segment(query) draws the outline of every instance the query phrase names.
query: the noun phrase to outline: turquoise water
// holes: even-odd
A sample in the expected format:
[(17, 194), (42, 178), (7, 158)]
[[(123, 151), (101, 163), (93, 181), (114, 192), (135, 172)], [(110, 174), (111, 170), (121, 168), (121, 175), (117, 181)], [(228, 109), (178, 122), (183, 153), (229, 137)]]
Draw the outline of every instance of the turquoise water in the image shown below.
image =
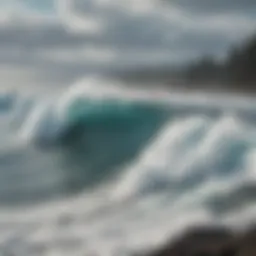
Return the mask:
[[(111, 256), (119, 250), (125, 251), (124, 255), (163, 240), (163, 234), (168, 234), (188, 222), (203, 221), (209, 222), (220, 221), (227, 223), (238, 218), (240, 222), (249, 220), (248, 214), (255, 216), (256, 191), (255, 186), (256, 152), (255, 105), (253, 101), (229, 98), (203, 100), (202, 96), (191, 97), (187, 95), (169, 95), (165, 98), (158, 98), (153, 93), (149, 99), (132, 99), (127, 91), (117, 96), (95, 98), (79, 93), (70, 97), (59, 97), (49, 100), (30, 97), (3, 95), (0, 101), (1, 110), (0, 187), (0, 222), (9, 223), (10, 219), (4, 217), (6, 212), (26, 228), (31, 226), (26, 221), (37, 223), (39, 232), (44, 225), (52, 236), (44, 235), (44, 239), (60, 238), (59, 228), (52, 230), (51, 225), (56, 225), (50, 214), (56, 218), (62, 218), (63, 210), (77, 223), (72, 226), (75, 230), (71, 240), (75, 237), (84, 245), (103, 256), (108, 249)], [(24, 243), (29, 247), (35, 245), (32, 234)], [(76, 246), (76, 250), (86, 251)]]
[(118, 169), (133, 159), (146, 145), (149, 140), (166, 121), (169, 114), (165, 108), (148, 104), (132, 103), (127, 103), (120, 101), (105, 101), (77, 100), (70, 107), (66, 114), (68, 121), (65, 128), (57, 130), (58, 134), (54, 137), (47, 138), (48, 130), (51, 125), (50, 119), (46, 118), (37, 129), (41, 132), (30, 144), (19, 146), (11, 151), (2, 155), (0, 161), (1, 168), (0, 179), (4, 184), (0, 187), (0, 199), (3, 204), (12, 204), (35, 203), (44, 200), (71, 195), (93, 187), (118, 175)]

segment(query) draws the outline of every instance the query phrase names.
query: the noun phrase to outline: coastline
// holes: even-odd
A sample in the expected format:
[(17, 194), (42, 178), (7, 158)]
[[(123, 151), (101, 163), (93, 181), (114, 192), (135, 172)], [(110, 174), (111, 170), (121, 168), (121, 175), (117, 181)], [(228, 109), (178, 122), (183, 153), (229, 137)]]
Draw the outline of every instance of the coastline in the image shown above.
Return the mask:
[(223, 226), (221, 227), (203, 227), (205, 226), (195, 227), (187, 230), (179, 237), (167, 243), (161, 248), (159, 248), (153, 252), (142, 254), (139, 256), (256, 256), (256, 225), (254, 224), (249, 228), (244, 231), (236, 232), (230, 229)]

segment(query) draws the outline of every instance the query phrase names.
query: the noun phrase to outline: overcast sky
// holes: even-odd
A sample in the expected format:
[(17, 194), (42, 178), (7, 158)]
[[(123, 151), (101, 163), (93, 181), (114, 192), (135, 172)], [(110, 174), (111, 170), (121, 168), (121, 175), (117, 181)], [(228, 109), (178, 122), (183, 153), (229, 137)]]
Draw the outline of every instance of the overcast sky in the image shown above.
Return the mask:
[(256, 0), (250, 0), (55, 0), (0, 0), (0, 77), (2, 86), (57, 86), (70, 83), (82, 77), (88, 72), (97, 72), (101, 70), (163, 64), (164, 63), (179, 63), (204, 54), (213, 54), (219, 57), (224, 56), (230, 46), (241, 40), (256, 30)]

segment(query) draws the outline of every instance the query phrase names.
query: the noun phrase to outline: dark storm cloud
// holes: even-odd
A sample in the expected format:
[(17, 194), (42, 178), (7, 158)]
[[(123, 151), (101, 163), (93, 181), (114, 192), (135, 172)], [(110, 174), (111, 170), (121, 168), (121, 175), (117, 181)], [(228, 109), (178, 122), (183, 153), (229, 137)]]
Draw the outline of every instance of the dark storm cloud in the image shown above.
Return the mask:
[(168, 2), (171, 4), (176, 4), (190, 12), (192, 11), (196, 13), (210, 14), (219, 13), (244, 13), (248, 12), (252, 14), (254, 13), (256, 17), (256, 1), (254, 0), (163, 0), (164, 2)]
[[(68, 30), (66, 26), (60, 22), (53, 22), (49, 24), (30, 26), (15, 24), (11, 26), (0, 26), (0, 49), (11, 50), (18, 50), (29, 54), (40, 51), (58, 49), (74, 50), (93, 45), (96, 47), (106, 47), (121, 54), (125, 50), (147, 50), (151, 51), (164, 50), (178, 50), (183, 51), (187, 48), (198, 50), (200, 48), (204, 50), (210, 49), (217, 50), (218, 48), (222, 51), (225, 46), (231, 43), (234, 38), (247, 33), (246, 28), (252, 31), (255, 21), (249, 29), (250, 20), (240, 16), (224, 17), (214, 19), (210, 18), (187, 17), (185, 13), (177, 14), (176, 19), (172, 19), (172, 15), (175, 15), (175, 11), (172, 11), (172, 4), (179, 3), (182, 8), (194, 9), (211, 9), (211, 5), (223, 10), (228, 6), (237, 7), (246, 6), (251, 7), (256, 5), (256, 1), (243, 0), (232, 0), (233, 5), (230, 0), (174, 0), (170, 1), (170, 19), (161, 15), (161, 8), (157, 12), (151, 11), (142, 15), (133, 15), (132, 11), (127, 11), (126, 6), (120, 9), (116, 9), (116, 7), (111, 8), (107, 5), (117, 0), (105, 1), (105, 5), (99, 4), (101, 0), (74, 0), (68, 11), (67, 17), (62, 17), (62, 21), (72, 22), (73, 17), (79, 16), (82, 19), (90, 14), (98, 15), (102, 18), (99, 22), (103, 23), (103, 29), (98, 33), (93, 34), (83, 33), (74, 33)], [(77, 21), (74, 21), (75, 26)]]
[[(255, 8), (256, 1), (242, 0), (170, 0), (168, 5), (162, 5), (153, 0), (104, 0), (60, 0), (60, 16), (51, 22), (47, 20), (37, 24), (32, 18), (30, 22), (22, 22), (22, 17), (0, 25), (0, 65), (6, 65), (36, 70), (48, 79), (66, 82), (90, 72), (130, 66), (180, 62), (205, 54), (223, 55), (230, 45), (251, 33), (256, 26), (256, 19), (251, 14)], [(136, 9), (136, 3), (144, 4), (142, 9)], [(154, 4), (154, 8), (151, 8), (150, 2)]]
[[(72, 65), (77, 67), (82, 65), (85, 69), (89, 66), (102, 65), (106, 65), (106, 63), (93, 65), (93, 59), (88, 64), (86, 59), (80, 58), (65, 61), (61, 58), (54, 59), (55, 53), (61, 52), (62, 54), (75, 52), (80, 49), (93, 46), (97, 49), (106, 48), (113, 52), (118, 63), (112, 62), (107, 66), (125, 63), (127, 58), (132, 62), (131, 58), (134, 57), (134, 63), (143, 63), (142, 58), (147, 55), (158, 56), (164, 52), (164, 62), (170, 55), (170, 62), (173, 61), (172, 56), (178, 52), (182, 60), (188, 52), (194, 53), (205, 52), (209, 51), (214, 53), (224, 49), (230, 41), (229, 34), (220, 36), (218, 31), (206, 31), (203, 33), (200, 31), (187, 31), (180, 33), (180, 29), (177, 25), (167, 24), (162, 20), (149, 20), (141, 18), (132, 19), (127, 17), (120, 22), (114, 22), (106, 31), (101, 34), (93, 35), (75, 34), (70, 32), (59, 24), (30, 28), (26, 27), (14, 27), (6, 29), (8, 27), (0, 27), (0, 62), (11, 63), (18, 65), (31, 65), (43, 68), (49, 65), (58, 65), (58, 67), (66, 67)], [(145, 62), (149, 61), (151, 57), (145, 58)], [(160, 61), (159, 59), (154, 61)]]

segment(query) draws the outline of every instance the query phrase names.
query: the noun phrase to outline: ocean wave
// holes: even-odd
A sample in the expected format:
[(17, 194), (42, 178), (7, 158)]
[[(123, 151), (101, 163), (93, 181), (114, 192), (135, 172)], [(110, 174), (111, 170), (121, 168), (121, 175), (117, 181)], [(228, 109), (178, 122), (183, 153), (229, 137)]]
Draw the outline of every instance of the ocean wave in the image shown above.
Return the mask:
[[(20, 224), (24, 220), (38, 224), (38, 237), (33, 231), (27, 240), (32, 243), (40, 243), (42, 238), (51, 244), (52, 237), (58, 238), (61, 232), (58, 228), (51, 230), (52, 225), (56, 225), (56, 219), (61, 219), (64, 211), (75, 219), (68, 231), (83, 242), (87, 252), (94, 252), (100, 255), (114, 255), (122, 252), (125, 255), (147, 247), (156, 246), (181, 228), (195, 222), (222, 222), (234, 225), (239, 217), (241, 224), (255, 213), (255, 166), (256, 134), (254, 117), (256, 108), (253, 102), (224, 98), (220, 100), (209, 96), (204, 99), (187, 95), (177, 95), (166, 92), (166, 96), (156, 91), (130, 89), (114, 83), (108, 86), (100, 80), (90, 79), (73, 86), (56, 98), (34, 97), (21, 97), (15, 100), (12, 107), (2, 119), (0, 139), (3, 145), (0, 150), (0, 205), (20, 204), (21, 210), (8, 210), (7, 219), (11, 216)], [(22, 204), (32, 203), (26, 212), (22, 212)], [(6, 220), (2, 211), (0, 221)]]

